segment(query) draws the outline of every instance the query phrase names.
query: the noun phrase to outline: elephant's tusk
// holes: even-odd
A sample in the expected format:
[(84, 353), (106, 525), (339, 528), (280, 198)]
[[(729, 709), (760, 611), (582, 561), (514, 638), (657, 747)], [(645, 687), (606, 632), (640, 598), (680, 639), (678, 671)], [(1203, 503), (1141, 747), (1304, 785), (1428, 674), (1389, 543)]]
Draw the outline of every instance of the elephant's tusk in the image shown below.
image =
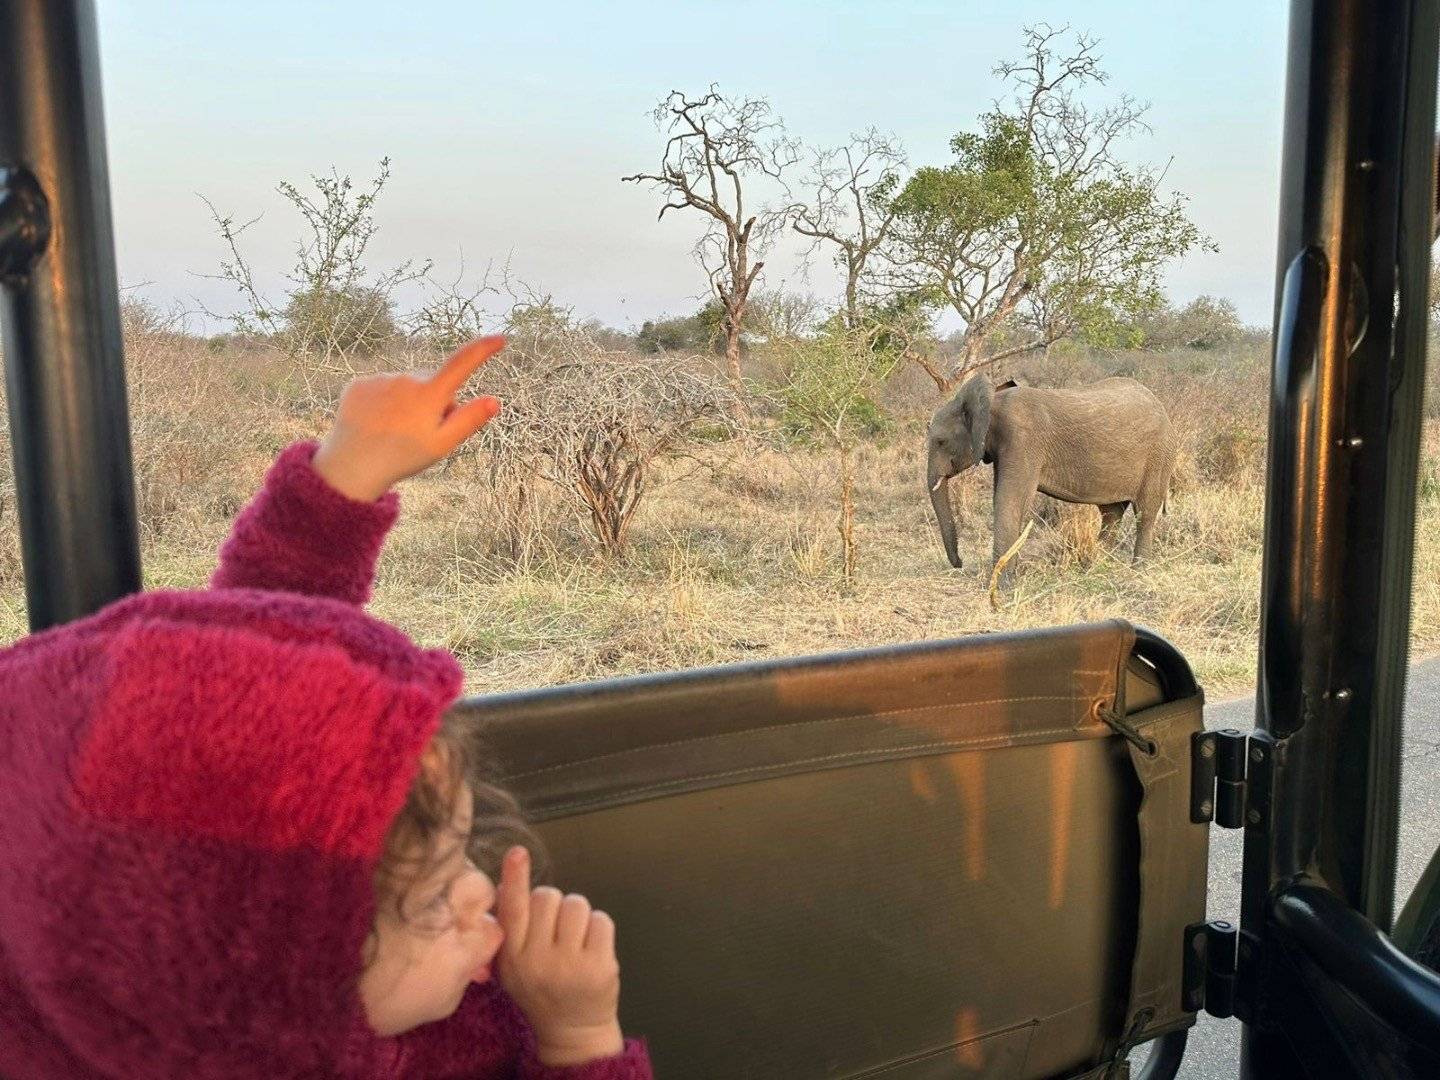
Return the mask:
[(932, 486), (930, 490), (932, 493), (940, 488), (945, 482), (947, 478), (942, 476), (943, 477), (938, 478)]

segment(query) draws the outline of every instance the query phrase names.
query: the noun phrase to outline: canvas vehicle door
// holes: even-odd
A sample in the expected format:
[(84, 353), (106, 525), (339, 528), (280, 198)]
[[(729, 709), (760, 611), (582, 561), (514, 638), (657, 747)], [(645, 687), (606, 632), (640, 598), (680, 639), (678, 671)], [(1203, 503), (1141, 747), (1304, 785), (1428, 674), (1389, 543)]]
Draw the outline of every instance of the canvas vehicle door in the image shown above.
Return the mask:
[(658, 1076), (696, 1078), (1102, 1076), (1129, 1045), (1193, 1023), (1180, 1004), (1184, 928), (1204, 920), (1208, 825), (1191, 821), (1191, 737), (1201, 730), (1202, 696), (1173, 648), (1118, 621), (1102, 624), (654, 676), (470, 700), (483, 722), (485, 750), (503, 761), (503, 779), (536, 821), (565, 882), (616, 917), (624, 976), (623, 1023), (649, 1038)]

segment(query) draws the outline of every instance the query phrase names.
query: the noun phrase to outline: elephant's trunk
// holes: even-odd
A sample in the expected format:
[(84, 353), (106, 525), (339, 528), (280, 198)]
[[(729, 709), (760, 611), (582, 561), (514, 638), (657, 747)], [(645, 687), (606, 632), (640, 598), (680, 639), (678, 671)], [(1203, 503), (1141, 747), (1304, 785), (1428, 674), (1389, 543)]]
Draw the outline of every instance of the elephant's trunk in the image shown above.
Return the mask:
[(957, 532), (948, 489), (948, 480), (951, 474), (932, 455), (927, 472), (927, 481), (931, 500), (938, 522), (945, 551), (951, 566), (958, 569), (962, 567), (962, 561), (958, 552)]

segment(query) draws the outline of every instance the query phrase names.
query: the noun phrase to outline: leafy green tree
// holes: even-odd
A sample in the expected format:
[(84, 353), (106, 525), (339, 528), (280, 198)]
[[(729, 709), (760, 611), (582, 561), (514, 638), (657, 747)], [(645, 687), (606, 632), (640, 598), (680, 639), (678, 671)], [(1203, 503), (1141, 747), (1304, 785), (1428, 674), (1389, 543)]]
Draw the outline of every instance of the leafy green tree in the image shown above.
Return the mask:
[(884, 324), (870, 320), (852, 328), (843, 309), (812, 335), (772, 341), (782, 374), (770, 391), (781, 412), (782, 423), (788, 430), (812, 437), (833, 449), (840, 477), (840, 509), (837, 527), (841, 539), (843, 576), (847, 585), (853, 581), (858, 561), (854, 530), (855, 450), (862, 440), (887, 423), (874, 398), (900, 359), (898, 351), (883, 346)]
[[(979, 130), (954, 136), (950, 165), (920, 167), (894, 198), (895, 221), (885, 250), (884, 286), (936, 310), (951, 309), (965, 324), (956, 361), (925, 366), (940, 390), (947, 393), (978, 367), (1038, 349), (1066, 336), (1106, 343), (1163, 302), (1159, 276), (1167, 264), (1197, 247), (1214, 248), (1186, 216), (1185, 197), (1160, 193), (1161, 173), (1151, 168), (1127, 166), (1116, 157), (1117, 144), (1143, 127), (1144, 108), (1128, 97), (1098, 110), (1081, 100), (1082, 89), (1106, 82), (1094, 41), (1080, 34), (1067, 46), (1065, 29), (1027, 28), (1024, 58), (995, 69), (1016, 88), (1014, 97), (981, 116)], [(997, 332), (1005, 326), (1025, 328), (1022, 340), (997, 351), (988, 348)]]

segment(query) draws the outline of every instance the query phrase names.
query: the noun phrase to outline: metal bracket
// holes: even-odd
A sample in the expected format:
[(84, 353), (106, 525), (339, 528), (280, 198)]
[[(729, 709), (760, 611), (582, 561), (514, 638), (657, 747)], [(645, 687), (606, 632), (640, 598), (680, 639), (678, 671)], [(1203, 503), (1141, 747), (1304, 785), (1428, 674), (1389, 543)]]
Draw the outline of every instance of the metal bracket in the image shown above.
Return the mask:
[(34, 263), (45, 250), (49, 240), (51, 229), (48, 201), (39, 183), (29, 170), (11, 165), (0, 165), (0, 283), (10, 284), (25, 280)]

